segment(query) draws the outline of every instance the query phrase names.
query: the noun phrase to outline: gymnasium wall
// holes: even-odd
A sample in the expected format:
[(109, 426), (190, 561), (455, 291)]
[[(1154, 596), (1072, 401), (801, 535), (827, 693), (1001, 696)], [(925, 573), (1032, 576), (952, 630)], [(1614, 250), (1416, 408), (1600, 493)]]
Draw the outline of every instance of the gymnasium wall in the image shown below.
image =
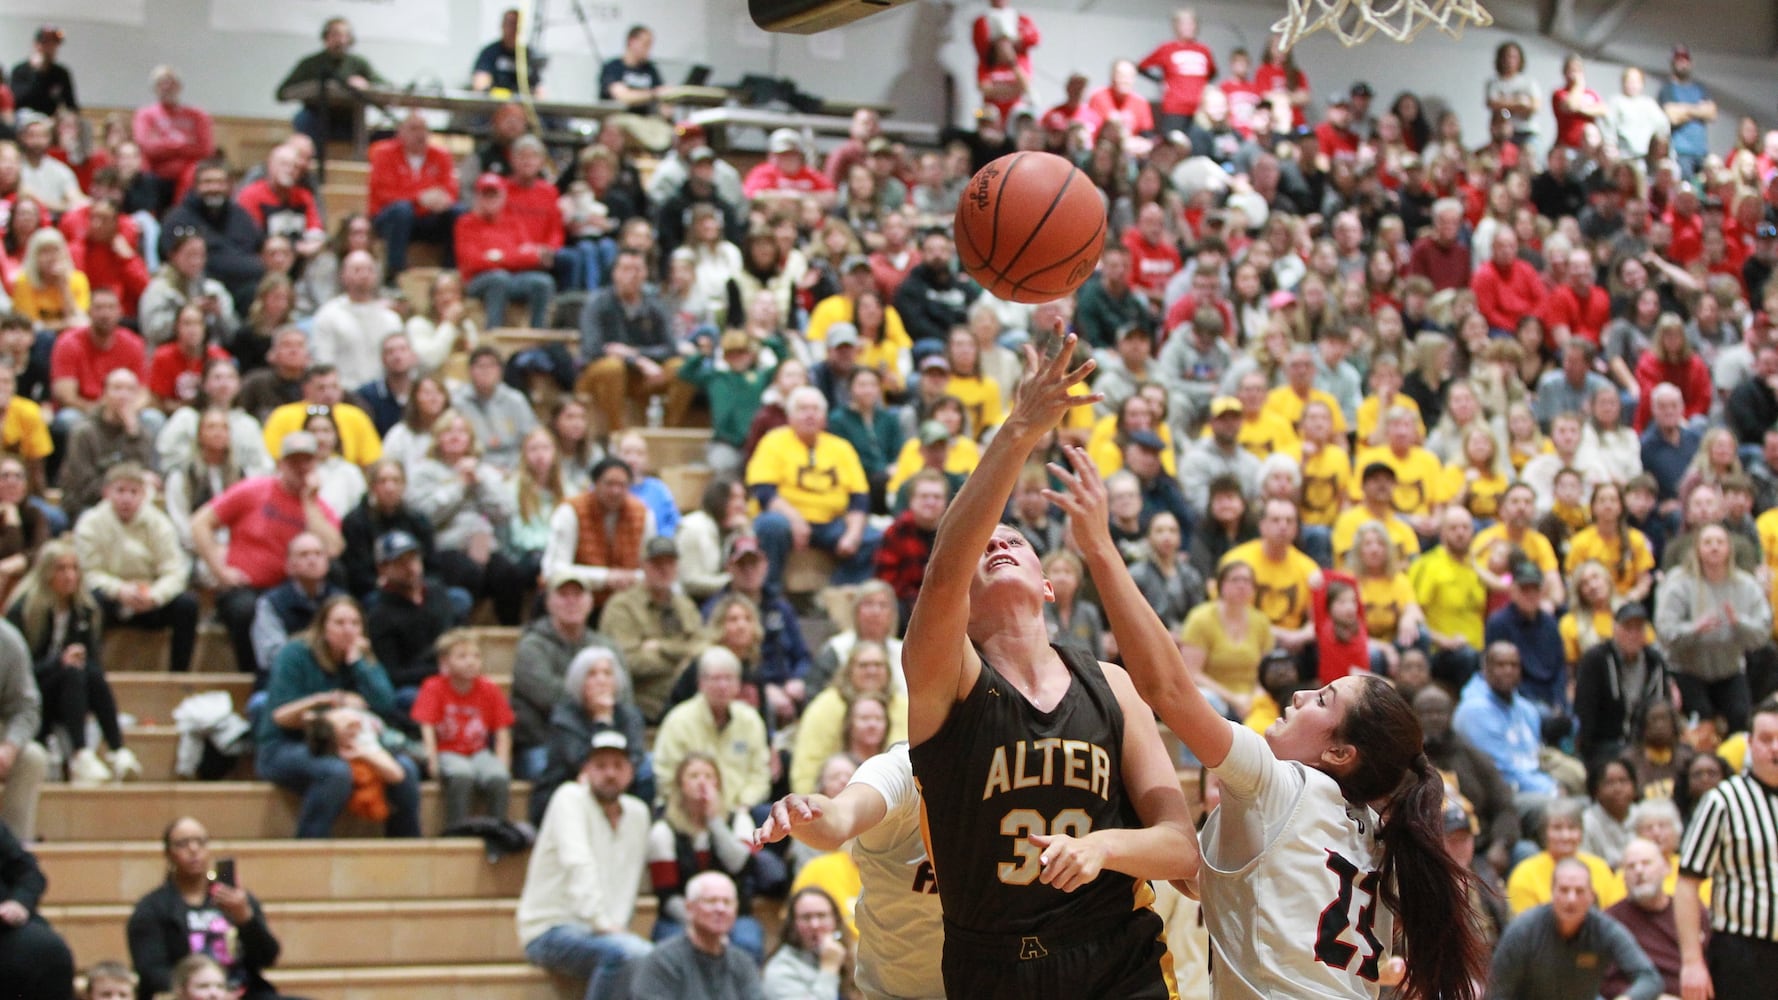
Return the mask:
[[(614, 55), (624, 28), (638, 15), (656, 27), (663, 71), (675, 83), (694, 60), (711, 64), (719, 82), (750, 72), (793, 77), (811, 92), (834, 98), (894, 102), (905, 116), (934, 120), (966, 115), (972, 106), (974, 54), (968, 42), (969, 23), (980, 5), (923, 0), (822, 36), (777, 36), (758, 31), (748, 20), (743, 0), (584, 0), (602, 56)], [(291, 112), (273, 99), (272, 89), (295, 60), (319, 47), (315, 35), (215, 32), (210, 26), (210, 0), (145, 0), (147, 25), (134, 27), (62, 18), (70, 37), (63, 58), (76, 67), (82, 100), (92, 105), (133, 105), (148, 100), (147, 73), (157, 63), (172, 62), (184, 71), (190, 96), (213, 113), (274, 116)], [(1483, 140), (1479, 98), (1502, 32), (1473, 30), (1459, 43), (1429, 32), (1407, 47), (1379, 41), (1351, 50), (1317, 36), (1298, 48), (1318, 98), (1362, 77), (1386, 103), (1401, 89), (1449, 95), (1470, 124), (1472, 142)], [(1077, 69), (1102, 82), (1114, 56), (1143, 54), (1166, 35), (1168, 4), (1154, 0), (1070, 0), (1057, 6), (1028, 5), (1046, 38), (1034, 54), (1037, 83), (1043, 101), (1055, 100), (1067, 75)], [(438, 80), (461, 86), (477, 49), (494, 36), (502, 0), (430, 0), (449, 11), (448, 45), (362, 38), (359, 48), (391, 81)], [(1724, 106), (1721, 141), (1727, 141), (1736, 114), (1747, 111), (1772, 122), (1770, 61), (1715, 55), (1695, 45), (1700, 74)], [(567, 0), (543, 0), (558, 53), (548, 69), (548, 85), (558, 97), (591, 93), (598, 72)], [(1283, 0), (1238, 4), (1200, 3), (1203, 40), (1221, 53), (1238, 44), (1258, 52)], [(0, 52), (9, 65), (23, 57), (40, 15), (15, 13), (40, 0), (0, 0)], [(1528, 32), (1515, 32), (1528, 52), (1530, 71), (1550, 90), (1558, 80), (1562, 47)], [(1611, 46), (1610, 53), (1658, 70), (1666, 64), (1666, 45), (1645, 34)], [(1589, 61), (1589, 82), (1607, 97), (1616, 91), (1618, 64)], [(355, 1), (299, 0), (321, 19)], [(702, 31), (702, 52), (685, 37)], [(676, 34), (673, 21), (695, 27)], [(668, 22), (661, 11), (678, 10)]]

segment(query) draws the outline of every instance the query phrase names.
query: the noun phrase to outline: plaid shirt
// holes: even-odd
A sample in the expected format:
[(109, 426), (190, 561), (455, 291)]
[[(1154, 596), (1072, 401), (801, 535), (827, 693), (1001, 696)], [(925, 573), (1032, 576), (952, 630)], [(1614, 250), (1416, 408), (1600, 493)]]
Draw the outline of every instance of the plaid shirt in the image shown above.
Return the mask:
[(922, 529), (916, 525), (910, 512), (903, 512), (884, 533), (875, 557), (875, 576), (891, 585), (904, 609), (911, 606), (923, 581), (926, 565), (930, 558), (937, 531)]

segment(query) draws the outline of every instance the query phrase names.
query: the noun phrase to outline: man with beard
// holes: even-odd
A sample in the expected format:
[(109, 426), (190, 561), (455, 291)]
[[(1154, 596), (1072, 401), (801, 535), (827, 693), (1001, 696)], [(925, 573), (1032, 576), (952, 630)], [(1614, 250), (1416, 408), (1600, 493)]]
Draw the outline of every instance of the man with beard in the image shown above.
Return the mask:
[(310, 137), (318, 147), (330, 138), (348, 139), (352, 131), (352, 113), (336, 106), (347, 90), (361, 90), (373, 84), (386, 82), (363, 57), (351, 52), (355, 39), (351, 24), (345, 17), (333, 17), (324, 22), (321, 35), (323, 49), (302, 59), (279, 85), (276, 92), (279, 100), (289, 99), (284, 96), (291, 88), (305, 84), (320, 86), (319, 95), (305, 100), (302, 108), (293, 118), (294, 129)]
[(684, 181), (662, 200), (656, 214), (657, 241), (663, 258), (684, 243), (692, 206), (707, 203), (722, 217), (724, 238), (738, 244), (745, 236), (742, 212), (722, 194), (718, 174), (723, 166), (709, 147), (700, 143), (685, 153)]
[(982, 292), (971, 279), (959, 277), (954, 268), (954, 243), (943, 231), (933, 230), (923, 237), (921, 262), (912, 269), (896, 290), (894, 305), (917, 348), (923, 341), (942, 346), (952, 328), (967, 325), (967, 309)]
[(1661, 994), (1661, 977), (1629, 932), (1597, 911), (1588, 868), (1576, 858), (1566, 858), (1557, 863), (1552, 880), (1552, 902), (1530, 909), (1515, 919), (1502, 936), (1492, 964), (1490, 996), (1518, 1000), (1586, 1000), (1600, 995), (1604, 971), (1614, 965), (1634, 981), (1625, 991), (1613, 995), (1641, 1000), (1655, 1000)]
[(230, 199), (230, 179), (227, 165), (221, 160), (209, 160), (197, 166), (190, 194), (168, 214), (163, 224), (160, 249), (163, 259), (170, 256), (176, 239), (188, 232), (195, 232), (204, 238), (207, 254), (205, 271), (207, 276), (223, 283), (236, 303), (249, 304), (254, 301), (258, 282), (264, 274), (264, 265), (259, 254), (265, 235), (247, 210)]
[[(1604, 914), (1625, 928), (1654, 966), (1663, 981), (1663, 995), (1680, 996), (1681, 955), (1672, 897), (1663, 886), (1670, 869), (1666, 858), (1659, 846), (1646, 839), (1634, 838), (1624, 849), (1622, 873), (1627, 896), (1606, 910)], [(1615, 967), (1606, 975), (1602, 996), (1621, 996), (1629, 986), (1629, 977), (1623, 969)]]
[(1519, 819), (1513, 804), (1513, 793), (1491, 760), (1452, 729), (1451, 722), (1455, 704), (1450, 694), (1437, 685), (1427, 685), (1414, 695), (1412, 703), (1424, 733), (1424, 748), (1428, 758), (1475, 811), (1480, 828), (1475, 835), (1475, 844), (1498, 875), (1503, 876), (1510, 866), (1512, 849), (1519, 837)]
[(1693, 79), (1691, 54), (1686, 44), (1675, 44), (1672, 49), (1670, 66), (1672, 78), (1660, 88), (1656, 98), (1667, 115), (1671, 127), (1670, 148), (1685, 177), (1689, 178), (1695, 175), (1708, 152), (1708, 127), (1717, 118), (1718, 108), (1703, 85)]

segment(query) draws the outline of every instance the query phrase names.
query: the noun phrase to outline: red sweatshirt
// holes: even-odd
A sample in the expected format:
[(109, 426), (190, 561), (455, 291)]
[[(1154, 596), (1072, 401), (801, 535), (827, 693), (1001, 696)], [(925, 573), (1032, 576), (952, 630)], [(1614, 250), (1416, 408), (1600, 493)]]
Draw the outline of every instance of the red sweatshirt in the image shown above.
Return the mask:
[(542, 269), (540, 247), (526, 240), (519, 231), (519, 227), (511, 217), (509, 209), (490, 222), (474, 212), (465, 213), (458, 218), (455, 225), (455, 244), (458, 266), (463, 278), (467, 281), (483, 272), (492, 270), (525, 271)]
[(1190, 116), (1196, 113), (1204, 88), (1215, 77), (1217, 70), (1215, 58), (1211, 50), (1199, 42), (1173, 39), (1157, 47), (1139, 63), (1138, 69), (1144, 71), (1157, 68), (1163, 73), (1163, 91), (1160, 107), (1164, 114)]
[(1708, 365), (1694, 353), (1681, 363), (1668, 363), (1660, 360), (1651, 350), (1639, 358), (1634, 372), (1641, 392), (1633, 424), (1640, 435), (1652, 418), (1651, 398), (1654, 388), (1666, 381), (1681, 390), (1684, 401), (1686, 418), (1708, 413), (1713, 396), (1713, 386)]
[(110, 289), (118, 294), (125, 317), (137, 316), (139, 299), (151, 278), (141, 255), (133, 254), (127, 258), (120, 257), (109, 243), (96, 243), (83, 239), (69, 242), (69, 249), (75, 268), (86, 274), (91, 290)]
[(399, 201), (413, 202), (417, 211), (426, 215), (417, 202), (420, 191), (435, 187), (448, 191), (454, 203), (459, 196), (459, 186), (454, 164), (448, 152), (429, 145), (419, 169), (415, 170), (397, 139), (385, 139), (369, 146), (368, 157), (370, 166), (368, 200), (368, 212), (373, 218), (389, 205)]
[(509, 177), (507, 184), (507, 194), (503, 217), (510, 220), (525, 240), (531, 243), (559, 249), (564, 245), (565, 230), (559, 203), (559, 192), (552, 183), (538, 178), (523, 187)]
[(1547, 330), (1553, 332), (1557, 326), (1566, 325), (1572, 335), (1580, 336), (1598, 345), (1602, 329), (1610, 320), (1610, 299), (1605, 289), (1597, 285), (1591, 285), (1587, 301), (1583, 304), (1572, 287), (1564, 284), (1550, 294), (1540, 314)]
[(1477, 307), (1492, 328), (1508, 331), (1514, 330), (1521, 319), (1538, 311), (1547, 293), (1541, 277), (1529, 263), (1515, 259), (1504, 273), (1492, 260), (1484, 264), (1473, 276), (1471, 284)]

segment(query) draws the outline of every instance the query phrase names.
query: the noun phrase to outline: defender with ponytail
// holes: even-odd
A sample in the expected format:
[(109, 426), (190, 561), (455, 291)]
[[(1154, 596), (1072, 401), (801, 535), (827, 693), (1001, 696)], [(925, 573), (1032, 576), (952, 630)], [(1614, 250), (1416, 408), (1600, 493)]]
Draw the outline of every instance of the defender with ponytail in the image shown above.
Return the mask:
[[(1202, 911), (1211, 936), (1213, 989), (1218, 1000), (1284, 996), (1373, 1000), (1382, 986), (1394, 986), (1404, 1000), (1474, 1000), (1487, 967), (1485, 949), (1466, 902), (1469, 875), (1442, 846), (1443, 782), (1425, 755), (1419, 719), (1389, 682), (1371, 675), (1346, 675), (1320, 689), (1298, 692), (1263, 736), (1221, 717), (1194, 684), (1172, 636), (1140, 594), (1110, 536), (1106, 491), (1086, 453), (1068, 449), (1069, 468), (1049, 467), (1064, 489), (1044, 494), (1067, 513), (1071, 532), (1105, 605), (1110, 625), (1141, 696), (1222, 783), (1222, 801), (1200, 831)], [(1399, 936), (1404, 954), (1391, 954)]]

